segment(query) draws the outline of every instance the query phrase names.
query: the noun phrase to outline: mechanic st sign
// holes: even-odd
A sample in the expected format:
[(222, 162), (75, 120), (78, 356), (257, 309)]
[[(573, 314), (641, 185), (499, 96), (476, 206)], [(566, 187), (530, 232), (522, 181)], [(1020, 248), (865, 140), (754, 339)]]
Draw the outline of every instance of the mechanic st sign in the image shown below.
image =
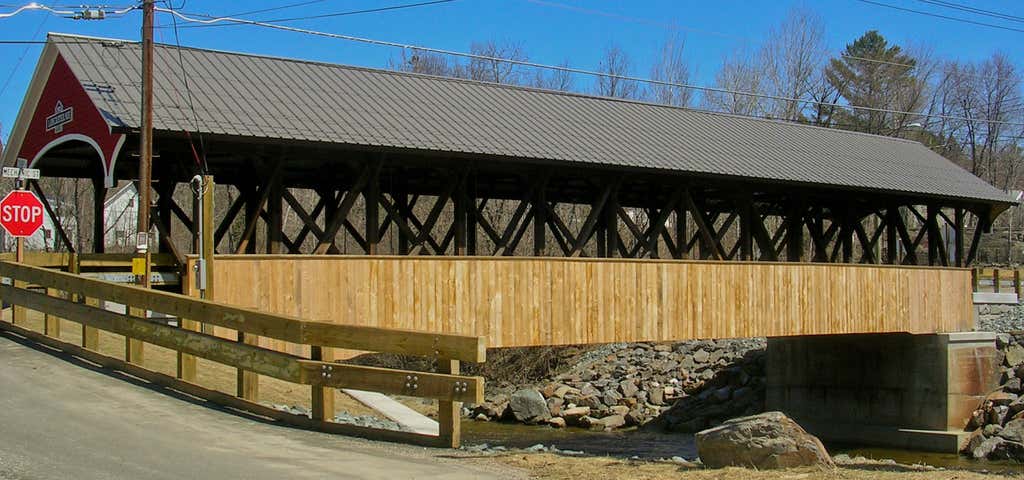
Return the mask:
[(7, 194), (0, 202), (0, 224), (12, 237), (30, 237), (43, 225), (43, 205), (35, 194), (29, 191), (16, 190)]

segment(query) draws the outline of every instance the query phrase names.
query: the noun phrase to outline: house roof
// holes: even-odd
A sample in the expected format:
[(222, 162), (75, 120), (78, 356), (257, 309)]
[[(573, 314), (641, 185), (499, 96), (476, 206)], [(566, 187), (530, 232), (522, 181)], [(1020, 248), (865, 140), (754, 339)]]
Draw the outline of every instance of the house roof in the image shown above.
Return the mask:
[[(155, 128), (161, 130), (393, 148), (570, 163), (579, 166), (607, 166), (818, 185), (850, 189), (953, 198), (992, 204), (1011, 204), (1008, 195), (917, 142), (854, 132), (600, 97), (348, 66), (157, 44), (155, 51)], [(139, 43), (50, 34), (60, 53), (111, 126), (138, 127), (140, 123), (140, 47)], [(195, 114), (190, 110), (181, 70), (184, 66)]]

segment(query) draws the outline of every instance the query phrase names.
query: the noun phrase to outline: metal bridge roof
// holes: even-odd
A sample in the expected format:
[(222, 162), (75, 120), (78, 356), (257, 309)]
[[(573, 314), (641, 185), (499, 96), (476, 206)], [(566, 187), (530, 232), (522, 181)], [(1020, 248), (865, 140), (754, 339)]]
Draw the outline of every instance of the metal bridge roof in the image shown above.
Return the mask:
[[(606, 166), (724, 176), (941, 197), (1004, 204), (1012, 202), (1006, 194), (917, 142), (873, 135), (622, 100), (348, 66), (191, 48), (157, 45), (155, 57), (155, 129), (417, 150), (572, 163), (578, 166)], [(113, 126), (138, 127), (140, 122), (140, 47), (139, 43), (50, 34), (60, 52), (95, 103)], [(192, 115), (179, 65), (183, 63), (196, 112)]]

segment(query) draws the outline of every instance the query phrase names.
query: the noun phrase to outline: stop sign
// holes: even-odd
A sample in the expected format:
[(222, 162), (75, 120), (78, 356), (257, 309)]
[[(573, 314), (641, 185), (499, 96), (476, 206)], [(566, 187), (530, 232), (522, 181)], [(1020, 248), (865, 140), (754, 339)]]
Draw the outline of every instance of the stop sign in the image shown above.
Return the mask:
[(43, 205), (35, 194), (29, 191), (16, 190), (7, 194), (0, 202), (0, 225), (13, 237), (28, 237), (34, 234), (43, 224)]

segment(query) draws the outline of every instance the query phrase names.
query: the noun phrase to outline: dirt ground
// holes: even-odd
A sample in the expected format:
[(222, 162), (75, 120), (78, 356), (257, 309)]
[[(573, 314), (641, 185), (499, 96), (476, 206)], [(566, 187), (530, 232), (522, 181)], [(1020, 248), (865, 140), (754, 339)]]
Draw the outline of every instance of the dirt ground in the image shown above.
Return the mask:
[(581, 457), (563, 456), (547, 453), (511, 453), (503, 455), (495, 455), (469, 460), (476, 462), (493, 462), (526, 471), (531, 478), (547, 480), (613, 479), (630, 480), (659, 480), (669, 478), (687, 480), (813, 480), (817, 479), (856, 480), (990, 480), (1006, 478), (1024, 479), (1024, 465), (1021, 466), (1021, 473), (1014, 475), (969, 472), (960, 470), (920, 471), (919, 467), (870, 463), (841, 466), (833, 469), (810, 468), (760, 471), (742, 468), (708, 469), (672, 462), (635, 461), (605, 457)]

